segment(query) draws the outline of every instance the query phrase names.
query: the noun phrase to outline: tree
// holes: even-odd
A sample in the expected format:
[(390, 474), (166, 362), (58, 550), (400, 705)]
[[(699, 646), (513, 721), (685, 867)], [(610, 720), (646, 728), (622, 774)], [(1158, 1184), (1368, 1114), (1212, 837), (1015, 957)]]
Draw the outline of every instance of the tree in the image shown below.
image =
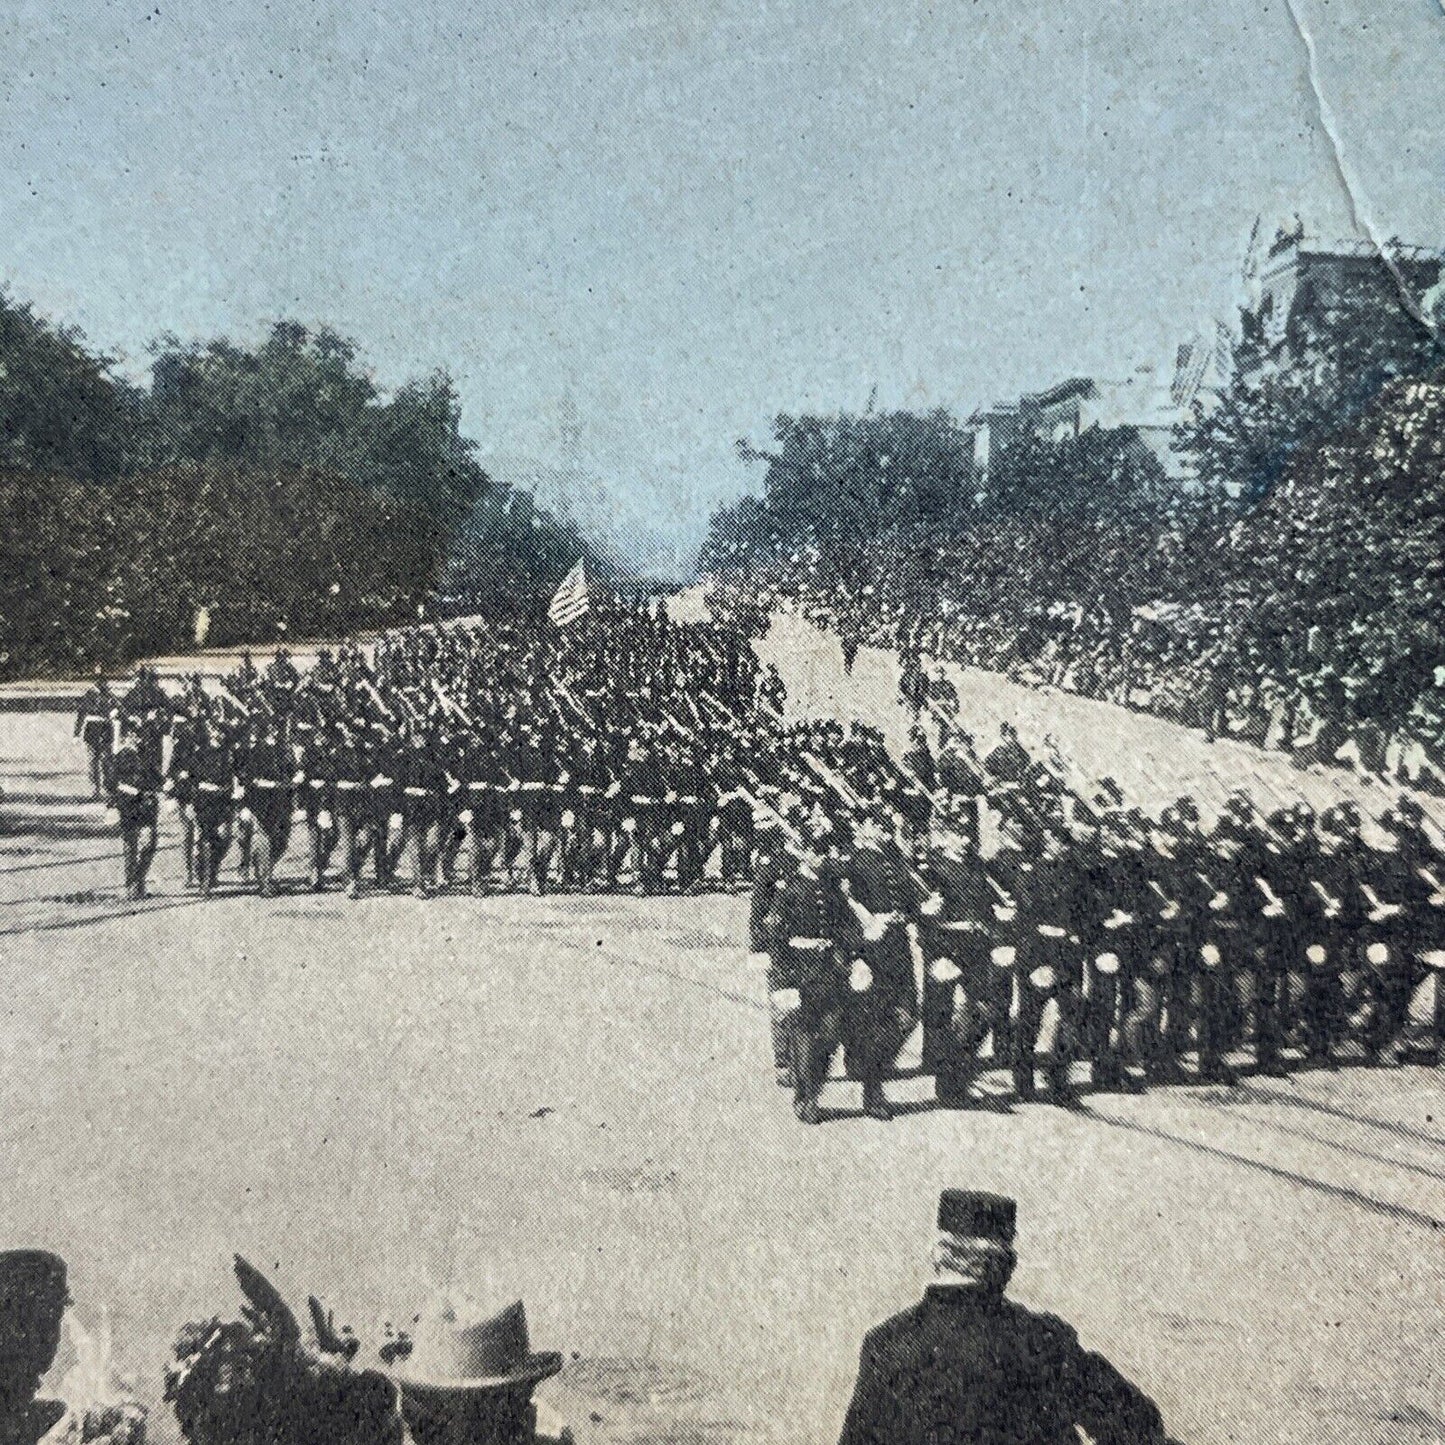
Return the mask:
[(0, 467), (97, 480), (114, 475), (124, 462), (127, 435), (134, 424), (139, 395), (114, 379), (109, 358), (89, 352), (78, 329), (53, 327), (37, 316), (29, 304), (18, 303), (0, 291)]
[(1201, 397), (1179, 429), (1179, 448), (1191, 458), (1201, 483), (1216, 494), (1235, 496), (1248, 505), (1269, 494), (1298, 457), (1365, 414), (1386, 387), (1404, 378), (1429, 376), (1441, 366), (1440, 331), (1395, 305), (1385, 317), (1374, 304), (1337, 300), (1328, 304), (1306, 296), (1294, 305), (1283, 337), (1270, 331), (1268, 309), (1241, 311), (1240, 337), (1233, 345), (1229, 381), (1219, 397)]

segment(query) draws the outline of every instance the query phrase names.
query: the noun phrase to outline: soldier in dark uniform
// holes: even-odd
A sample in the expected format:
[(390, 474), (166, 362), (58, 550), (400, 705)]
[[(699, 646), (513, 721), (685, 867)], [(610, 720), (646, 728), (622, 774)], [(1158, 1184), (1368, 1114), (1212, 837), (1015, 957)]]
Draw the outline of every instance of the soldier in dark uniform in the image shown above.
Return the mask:
[(262, 897), (274, 896), (276, 890), (274, 871), (287, 846), (291, 819), (293, 762), (275, 717), (264, 714), (253, 721), (238, 770), (244, 808), (254, 822), (254, 842), (258, 889)]
[(196, 863), (200, 889), (207, 896), (217, 887), (220, 867), (229, 842), (229, 830), (236, 783), (230, 742), (224, 727), (215, 718), (208, 718), (192, 752), (191, 761), (196, 837)]
[(1035, 765), (1031, 754), (1024, 748), (1013, 723), (1005, 722), (1000, 725), (1001, 742), (983, 759), (983, 766), (987, 774), (995, 783), (1020, 784), (1032, 775)]
[(1233, 1085), (1238, 1080), (1224, 1057), (1239, 1038), (1245, 1008), (1237, 990), (1249, 977), (1249, 879), (1241, 872), (1242, 848), (1232, 830), (1216, 831), (1190, 850), (1180, 887), (1186, 910), (1181, 929), (1191, 977), (1191, 1005), (1196, 1020), (1199, 1082)]
[(729, 741), (723, 745), (714, 774), (714, 782), (717, 789), (716, 812), (720, 875), (724, 887), (736, 889), (745, 886), (750, 879), (755, 844), (753, 807), (746, 789), (748, 775), (742, 761), (740, 743)]
[(784, 1033), (792, 1069), (795, 1115), (806, 1125), (820, 1122), (818, 1100), (830, 1059), (842, 1040), (843, 964), (839, 949), (841, 900), (836, 880), (826, 868), (822, 855), (809, 848), (789, 854), (789, 862), (777, 892), (773, 930), (777, 948), (772, 999)]
[(327, 867), (339, 837), (336, 815), (336, 787), (335, 764), (338, 739), (334, 731), (313, 723), (305, 731), (293, 783), (298, 792), (307, 832), (307, 868), (308, 884), (313, 892), (322, 892)]
[(1035, 834), (1029, 855), (1016, 863), (1009, 887), (1018, 907), (1015, 972), (1019, 1003), (1015, 1033), (1013, 1063), (1016, 1096), (1022, 1101), (1035, 1098), (1036, 1066), (1041, 1062), (1049, 1100), (1065, 1107), (1077, 1102), (1068, 1073), (1077, 1044), (1077, 1006), (1082, 967), (1083, 942), (1077, 932), (1079, 878), (1069, 857), (1065, 839), (1058, 827), (1048, 822)]
[(148, 873), (157, 847), (158, 800), (162, 784), (160, 769), (142, 736), (143, 723), (134, 716), (122, 721), (120, 744), (113, 758), (113, 796), (119, 819), (123, 851), (124, 888), (127, 899), (136, 900), (145, 898)]
[[(1287, 1040), (1286, 1021), (1289, 1015), (1290, 972), (1305, 956), (1307, 926), (1300, 901), (1304, 884), (1297, 856), (1293, 856), (1291, 836), (1266, 828), (1256, 815), (1246, 823), (1243, 807), (1233, 809), (1240, 846), (1238, 865), (1238, 894), (1246, 915), (1245, 934), (1253, 939), (1256, 1065), (1259, 1073), (1281, 1077), (1287, 1070), (1279, 1052)], [(1327, 1025), (1321, 1013), (1317, 1026), (1322, 1029)]]
[(185, 885), (189, 890), (197, 885), (198, 878), (195, 803), (194, 757), (205, 727), (197, 706), (193, 707), (177, 715), (172, 728), (172, 746), (166, 769), (164, 791), (176, 803), (181, 825)]
[(115, 723), (118, 712), (117, 702), (103, 674), (82, 697), (78, 708), (74, 732), (87, 749), (88, 773), (93, 795), (97, 799), (107, 796), (111, 790), (110, 774), (115, 738)]
[(893, 1116), (882, 1088), (916, 1020), (919, 1007), (904, 910), (912, 892), (902, 858), (895, 844), (872, 819), (865, 819), (858, 825), (852, 848), (841, 850), (837, 861), (838, 887), (847, 906), (840, 940), (848, 967), (848, 987), (842, 1012), (848, 1072), (862, 1084), (864, 1115), (884, 1122)]
[(347, 895), (352, 899), (360, 895), (361, 873), (367, 851), (374, 841), (370, 759), (367, 750), (355, 731), (343, 722), (337, 728), (330, 750), (329, 766), (334, 816)]
[(1136, 978), (1147, 965), (1147, 942), (1143, 936), (1149, 896), (1129, 831), (1117, 813), (1104, 813), (1090, 837), (1079, 839), (1076, 860), (1081, 891), (1080, 935), (1087, 977), (1087, 992), (1081, 1023), (1082, 1042), (1091, 1061), (1091, 1081), (1095, 1088), (1136, 1090), (1142, 1087), (1126, 1065), (1143, 1061), (1131, 1053), (1124, 1023)]
[(1394, 1066), (1402, 1061), (1402, 1038), (1407, 1026), (1411, 996), (1424, 971), (1419, 956), (1419, 921), (1429, 900), (1421, 898), (1409, 856), (1397, 844), (1393, 850), (1376, 850), (1360, 845), (1356, 853), (1353, 898), (1346, 895), (1349, 905), (1357, 907), (1353, 945), (1359, 970), (1359, 1008), (1353, 1021), (1368, 1064)]
[(1165, 1445), (1163, 1421), (1155, 1404), (1101, 1356), (1083, 1349), (1074, 1330), (1054, 1316), (1036, 1313), (1004, 1297), (1015, 1266), (1016, 1205), (1012, 1199), (973, 1191), (945, 1190), (940, 1199), (931, 1265), (933, 1277), (921, 1302), (870, 1331), (863, 1341), (858, 1376), (840, 1437), (840, 1445), (1073, 1445), (1084, 1431), (1096, 1445)]
[(787, 699), (787, 689), (775, 666), (769, 663), (765, 675), (758, 683), (757, 696), (760, 702), (769, 710), (775, 714), (781, 715)]
[[(1380, 820), (1394, 840), (1394, 865), (1385, 871), (1394, 878), (1392, 896), (1404, 906), (1395, 926), (1403, 957), (1409, 961), (1414, 995), (1433, 974), (1433, 1016), (1428, 1023), (1429, 1041), (1416, 1040), (1416, 1051), (1430, 1054), (1438, 1062), (1445, 1054), (1445, 976), (1440, 971), (1445, 959), (1445, 856), (1440, 849), (1440, 830), (1428, 824), (1424, 810), (1414, 798), (1406, 795)], [(1400, 1033), (1381, 1052), (1382, 1061), (1399, 1053), (1409, 1021), (1409, 1006), (1407, 1002)], [(1357, 838), (1359, 829), (1358, 809), (1352, 819), (1348, 814), (1349, 804), (1340, 805), (1341, 825)]]
[(748, 926), (750, 961), (765, 972), (769, 994), (770, 1039), (776, 1080), (780, 1086), (791, 1089), (794, 1085), (791, 1046), (784, 1019), (775, 1001), (776, 994), (786, 987), (782, 970), (782, 941), (778, 932), (782, 922), (778, 909), (778, 894), (789, 872), (782, 819), (761, 810), (756, 827), (757, 849), (750, 900)]
[(434, 730), (419, 721), (410, 726), (398, 759), (399, 797), (403, 823), (399, 849), (407, 857), (414, 895), (420, 898), (429, 897), (435, 886), (435, 870), (439, 862), (441, 820), (448, 793), (447, 775), (439, 757), (439, 740)]
[(993, 966), (990, 947), (992, 894), (983, 861), (978, 857), (968, 813), (957, 810), (930, 847), (918, 849), (915, 866), (918, 886), (914, 926), (923, 961), (924, 974), (921, 1005), (923, 1070), (934, 1074), (937, 1101), (946, 1108), (966, 1105), (984, 1043), (1006, 1021), (1009, 1002), (1009, 976)]
[(494, 746), (489, 738), (473, 734), (462, 739), (455, 761), (460, 787), (458, 821), (465, 830), (467, 882), (471, 892), (478, 897), (485, 892), (498, 848), (501, 819), (501, 773)]
[(390, 888), (399, 859), (401, 835), (404, 824), (401, 787), (405, 761), (399, 733), (393, 725), (376, 718), (372, 724), (367, 746), (369, 768), (368, 791), (369, 808), (368, 827), (371, 843), (375, 887), (384, 890)]

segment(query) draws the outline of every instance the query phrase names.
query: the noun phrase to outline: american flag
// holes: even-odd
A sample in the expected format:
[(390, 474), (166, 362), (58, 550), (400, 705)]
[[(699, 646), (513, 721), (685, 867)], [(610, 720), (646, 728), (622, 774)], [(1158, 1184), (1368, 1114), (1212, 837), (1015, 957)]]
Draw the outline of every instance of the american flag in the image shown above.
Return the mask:
[(549, 606), (549, 619), (558, 626), (565, 626), (575, 621), (587, 612), (589, 607), (589, 597), (583, 561), (579, 559), (560, 585)]

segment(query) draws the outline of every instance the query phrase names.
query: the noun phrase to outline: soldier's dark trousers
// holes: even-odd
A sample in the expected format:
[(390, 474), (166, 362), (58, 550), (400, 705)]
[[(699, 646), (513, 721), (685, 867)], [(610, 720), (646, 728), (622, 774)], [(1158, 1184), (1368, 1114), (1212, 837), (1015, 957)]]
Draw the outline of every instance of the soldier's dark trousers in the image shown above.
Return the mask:
[(196, 808), (196, 845), (198, 882), (203, 891), (209, 892), (216, 887), (223, 858), (229, 844), (227, 814), (225, 808), (213, 808), (199, 803)]
[(94, 745), (87, 743), (88, 761), (88, 774), (93, 796), (99, 798), (108, 794), (111, 788), (110, 773), (110, 752), (104, 745)]
[(125, 887), (128, 898), (144, 897), (148, 874), (157, 846), (157, 832), (155, 823), (150, 821), (135, 821), (123, 819), (121, 825)]
[(1395, 1045), (1405, 1030), (1409, 1017), (1410, 1002), (1419, 976), (1408, 959), (1397, 957), (1397, 949), (1391, 949), (1389, 958), (1384, 963), (1367, 965), (1362, 978), (1366, 1005), (1360, 1031), (1360, 1040), (1369, 1059), (1377, 1060)]
[[(990, 996), (996, 988), (995, 973), (986, 956), (981, 960), (964, 958), (965, 966), (957, 981), (939, 982), (926, 968), (921, 1003), (923, 1071), (934, 1074), (937, 1100), (942, 1104), (963, 1103), (979, 1069), (979, 1053), (997, 1021), (997, 1001)], [(1004, 999), (1002, 1012), (1006, 1018), (1008, 999)]]
[(402, 835), (402, 850), (406, 857), (413, 888), (419, 893), (426, 893), (431, 887), (439, 860), (440, 845), (439, 820), (431, 814), (418, 814), (407, 818)]
[(1267, 957), (1257, 957), (1254, 962), (1253, 972), (1255, 981), (1253, 1033), (1256, 1069), (1274, 1071), (1280, 1068), (1279, 1052), (1282, 1045), (1281, 1010), (1282, 981), (1286, 975)]
[(844, 1003), (841, 1020), (845, 1044), (847, 1073), (863, 1085), (865, 1100), (873, 1097), (892, 1073), (898, 1054), (912, 1029), (913, 1019), (906, 1000), (876, 986), (861, 993), (849, 992)]
[(359, 886), (360, 876), (369, 842), (366, 824), (353, 815), (341, 812), (337, 817), (339, 847), (344, 873), (348, 886), (354, 888)]
[(467, 826), (467, 847), (469, 882), (474, 891), (480, 891), (485, 885), (490, 874), (499, 845), (495, 834), (481, 822), (479, 817), (475, 816)]
[(1119, 1026), (1124, 988), (1119, 971), (1106, 973), (1091, 965), (1089, 980), (1089, 992), (1084, 1004), (1081, 1034), (1084, 1051), (1092, 1063), (1092, 1079), (1097, 1086), (1118, 1083), (1124, 1073), (1123, 1053), (1116, 1040), (1122, 1041), (1122, 1030)]
[(775, 1070), (792, 1070), (793, 1062), (788, 1017), (779, 1013), (777, 1006), (772, 1001), (772, 995), (787, 986), (783, 980), (776, 957), (769, 955), (767, 974), (767, 984), (769, 992), (770, 1039)]
[(1216, 1078), (1224, 1072), (1224, 1058), (1230, 1043), (1234, 1005), (1230, 974), (1226, 963), (1222, 958), (1220, 963), (1201, 965), (1196, 976), (1195, 989), (1199, 1075), (1203, 1078)]
[(1328, 953), (1324, 961), (1318, 962), (1308, 961), (1300, 971), (1298, 992), (1302, 1038), (1307, 1054), (1312, 1060), (1323, 1061), (1331, 1059), (1344, 1022), (1344, 996), (1338, 958)]
[(842, 1038), (842, 1009), (833, 990), (826, 985), (811, 983), (801, 987), (802, 1005), (785, 1020), (788, 1054), (793, 1073), (795, 1105), (811, 1105), (815, 1103), (825, 1080), (829, 1063)]
[(1169, 968), (1161, 977), (1161, 1005), (1163, 1016), (1162, 1062), (1167, 1072), (1175, 1070), (1191, 1046), (1191, 1037), (1195, 1019), (1195, 983), (1200, 967), (1193, 942), (1181, 938), (1176, 940), (1169, 956)]
[(334, 827), (323, 827), (315, 817), (307, 816), (308, 876), (314, 887), (320, 888), (337, 840), (337, 833)]
[(191, 887), (197, 882), (197, 834), (194, 811), (190, 803), (182, 803), (179, 808), (182, 839), (182, 847), (186, 886)]

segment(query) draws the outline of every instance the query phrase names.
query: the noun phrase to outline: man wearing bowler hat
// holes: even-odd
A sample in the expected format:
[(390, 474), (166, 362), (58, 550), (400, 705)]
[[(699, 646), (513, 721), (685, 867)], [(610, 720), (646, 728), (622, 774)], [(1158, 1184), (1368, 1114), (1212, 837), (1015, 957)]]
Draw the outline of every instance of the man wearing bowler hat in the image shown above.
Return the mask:
[(931, 1263), (934, 1277), (920, 1303), (870, 1331), (863, 1342), (858, 1379), (842, 1432), (841, 1445), (1068, 1445), (1076, 1445), (1080, 1426), (1099, 1445), (1163, 1445), (1165, 1435), (1159, 1410), (1101, 1356), (1083, 1349), (1073, 1328), (1053, 1316), (1033, 1312), (1003, 1297), (1017, 1259), (1014, 1250), (1016, 1206), (1012, 1199), (976, 1191), (946, 1190), (941, 1194)]

